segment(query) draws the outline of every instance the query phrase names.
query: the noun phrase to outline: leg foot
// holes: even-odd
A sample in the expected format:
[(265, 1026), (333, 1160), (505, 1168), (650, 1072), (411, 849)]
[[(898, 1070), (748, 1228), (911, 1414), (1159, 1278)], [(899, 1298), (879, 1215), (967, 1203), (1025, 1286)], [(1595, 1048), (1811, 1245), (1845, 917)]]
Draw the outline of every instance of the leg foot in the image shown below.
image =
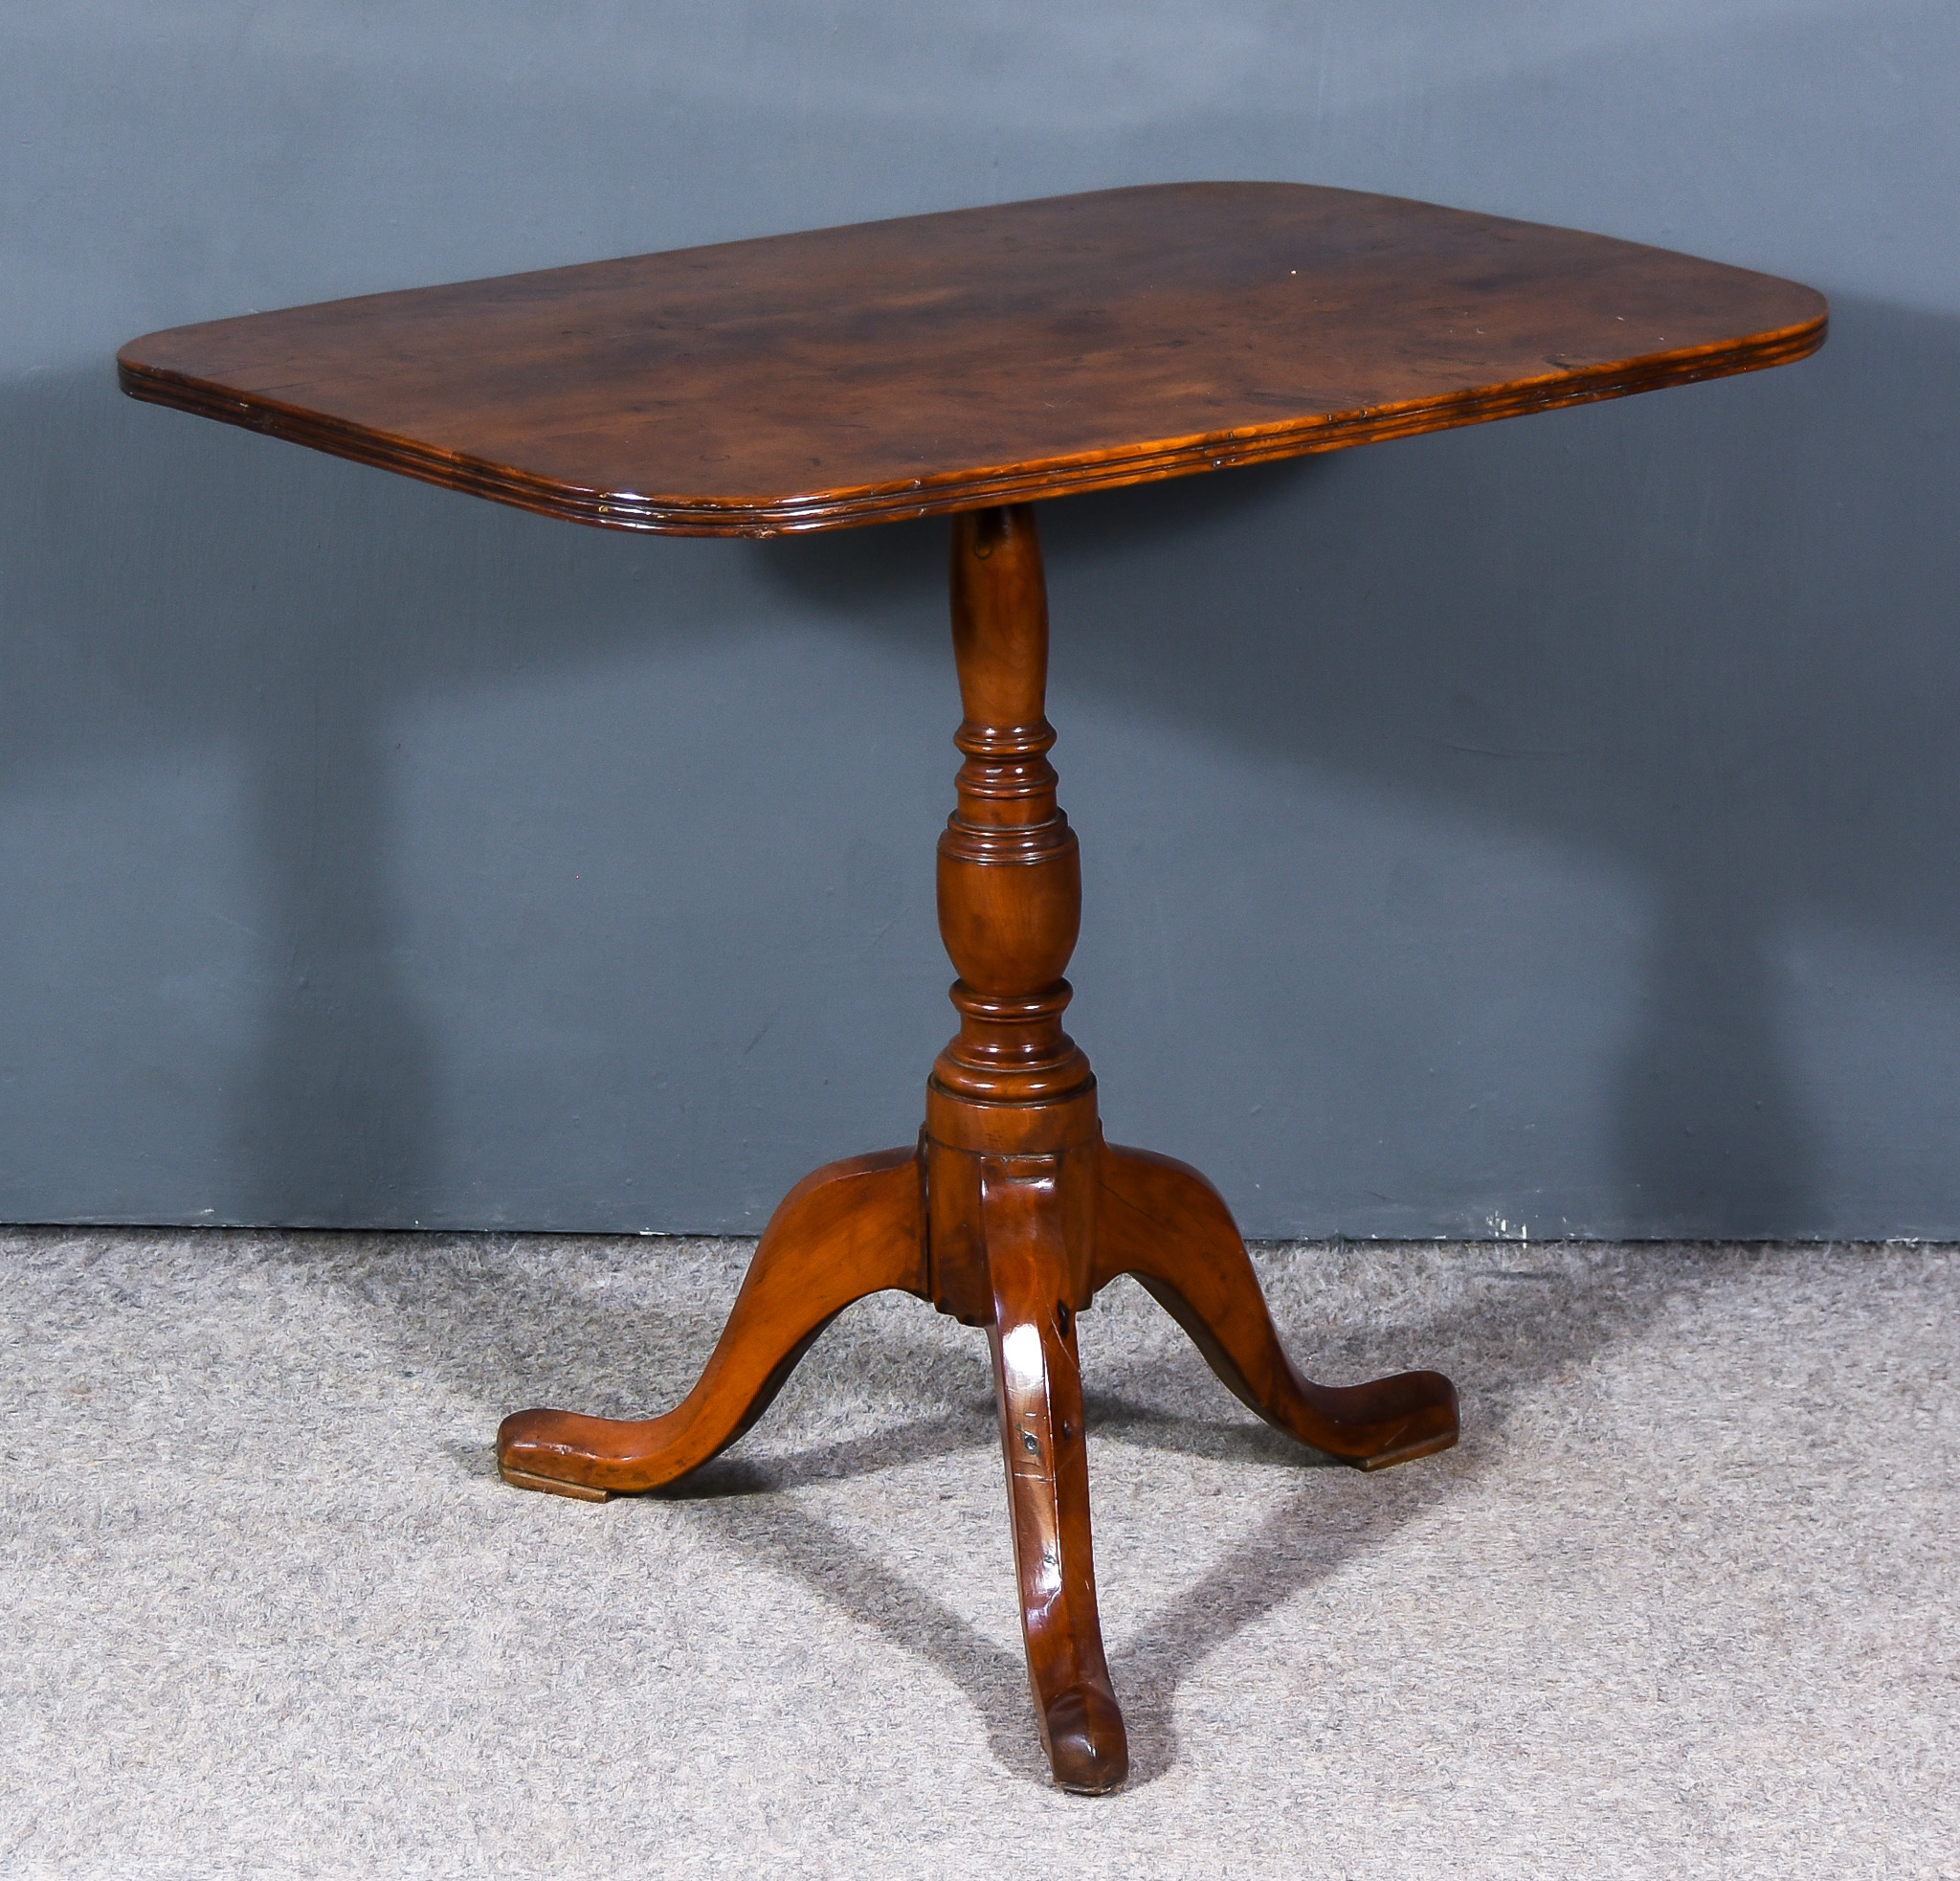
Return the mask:
[(1096, 1285), (1130, 1272), (1184, 1328), (1226, 1387), (1269, 1422), (1310, 1446), (1369, 1470), (1450, 1448), (1459, 1434), (1457, 1394), (1450, 1380), (1434, 1372), (1411, 1372), (1348, 1387), (1325, 1387), (1301, 1377), (1282, 1348), (1237, 1230), (1221, 1198), (1194, 1169), (1150, 1153), (1104, 1146), (1097, 1213)]
[(981, 1170), (981, 1213), (995, 1310), (991, 1332), (1027, 1662), (1041, 1737), (1058, 1785), (1077, 1793), (1099, 1794), (1117, 1787), (1127, 1775), (1126, 1737), (1106, 1666), (1096, 1599), (1089, 1516), (1088, 1472), (1077, 1342), (1069, 1305), (1060, 1195), (1053, 1159), (985, 1158)]
[(676, 1409), (648, 1421), (615, 1421), (547, 1409), (526, 1410), (505, 1419), (497, 1438), (501, 1470), (513, 1485), (577, 1496), (651, 1489), (673, 1482), (724, 1449), (753, 1423), (830, 1321), (853, 1302), (880, 1289), (924, 1292), (922, 1184), (917, 1152), (903, 1149), (858, 1158), (821, 1168), (791, 1191), (768, 1222), (724, 1330), (698, 1383)]

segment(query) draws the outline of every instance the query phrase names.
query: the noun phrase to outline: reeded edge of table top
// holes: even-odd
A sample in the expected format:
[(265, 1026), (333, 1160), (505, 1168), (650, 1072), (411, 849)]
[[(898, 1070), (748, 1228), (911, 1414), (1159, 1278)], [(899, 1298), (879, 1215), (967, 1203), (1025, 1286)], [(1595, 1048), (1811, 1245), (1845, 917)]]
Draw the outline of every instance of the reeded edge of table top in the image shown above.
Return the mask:
[(768, 536), (862, 526), (1110, 488), (1333, 450), (1723, 377), (1801, 360), (1825, 343), (1828, 313), (1808, 322), (1716, 346), (1665, 352), (1439, 397), (1155, 441), (1129, 452), (1084, 454), (769, 501), (680, 500), (571, 486), (515, 468), (453, 454), (367, 429), (119, 359), (119, 384), (132, 397), (237, 425), (344, 458), (539, 513), (598, 526), (658, 534)]

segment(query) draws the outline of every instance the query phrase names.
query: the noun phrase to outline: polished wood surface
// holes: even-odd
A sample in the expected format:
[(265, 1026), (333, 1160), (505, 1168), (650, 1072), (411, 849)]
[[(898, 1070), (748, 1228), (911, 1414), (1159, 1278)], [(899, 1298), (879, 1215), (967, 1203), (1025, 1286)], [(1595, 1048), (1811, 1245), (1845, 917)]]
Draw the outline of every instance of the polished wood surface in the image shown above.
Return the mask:
[(920, 1145), (829, 1167), (805, 1179), (772, 1217), (726, 1328), (699, 1384), (672, 1412), (647, 1421), (610, 1421), (560, 1410), (526, 1410), (503, 1422), (498, 1450), (505, 1479), (521, 1487), (588, 1497), (667, 1486), (746, 1429), (825, 1326), (849, 1303), (879, 1288), (911, 1291), (990, 1334), (1024, 1640), (1037, 1725), (1058, 1784), (1083, 1794), (1110, 1790), (1127, 1774), (1126, 1733), (1102, 1642), (1093, 1560), (1085, 1424), (1075, 1317), (1112, 1278), (1132, 1273), (1182, 1325), (1227, 1386), (1262, 1417), (1300, 1442), (1366, 1469), (1407, 1461), (1450, 1446), (1459, 1434), (1455, 1387), (1432, 1371), (1334, 1388), (1303, 1379), (1287, 1357), (1227, 1206), (1196, 1172), (1169, 1159), (1103, 1143), (1089, 1061), (1061, 1027), (1081, 906), (1078, 841), (1058, 802), (1044, 699), (1048, 635), (1044, 582), (1033, 508), (1020, 505), (962, 514), (952, 523), (952, 637), (962, 703), (956, 807), (939, 842), (940, 932), (959, 975), (950, 992), (960, 1026), (928, 1077)]
[(1605, 237), (1391, 198), (1290, 183), (1198, 183), (1137, 188), (867, 224), (362, 298), (177, 328), (132, 341), (118, 357), (128, 392), (529, 509), (605, 526), (673, 533), (771, 534), (954, 511), (1320, 451), (1750, 369), (1800, 357), (1824, 339), (1826, 303), (1811, 290), (1774, 278)]

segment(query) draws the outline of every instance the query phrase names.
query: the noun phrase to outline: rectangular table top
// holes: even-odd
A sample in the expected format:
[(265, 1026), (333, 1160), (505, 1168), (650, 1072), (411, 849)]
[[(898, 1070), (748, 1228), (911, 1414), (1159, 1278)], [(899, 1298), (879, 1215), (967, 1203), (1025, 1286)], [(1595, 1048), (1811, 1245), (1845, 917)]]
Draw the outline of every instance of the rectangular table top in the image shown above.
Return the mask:
[(1823, 343), (1827, 305), (1813, 290), (1777, 279), (1625, 241), (1376, 195), (1286, 183), (1213, 183), (1141, 187), (830, 229), (354, 299), (181, 327), (132, 341), (118, 356), (128, 392), (529, 509), (600, 526), (668, 533), (754, 535), (841, 526), (1100, 488), (1334, 448), (1747, 370), (1800, 358)]

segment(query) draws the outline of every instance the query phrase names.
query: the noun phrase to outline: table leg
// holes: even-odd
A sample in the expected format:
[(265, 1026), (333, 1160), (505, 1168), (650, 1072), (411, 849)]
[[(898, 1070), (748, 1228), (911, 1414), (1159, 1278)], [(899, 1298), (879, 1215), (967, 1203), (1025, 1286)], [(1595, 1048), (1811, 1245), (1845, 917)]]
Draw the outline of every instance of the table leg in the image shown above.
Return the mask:
[(1224, 1201), (1195, 1169), (1151, 1153), (1106, 1146), (1101, 1162), (1097, 1215), (1096, 1287), (1129, 1272), (1186, 1331), (1226, 1387), (1271, 1424), (1313, 1448), (1371, 1470), (1451, 1447), (1458, 1438), (1458, 1398), (1451, 1380), (1433, 1371), (1408, 1372), (1348, 1387), (1325, 1387), (1303, 1378), (1292, 1365), (1280, 1340), (1241, 1240)]
[(683, 1400), (661, 1418), (621, 1422), (546, 1408), (523, 1411), (504, 1419), (498, 1435), (499, 1463), (504, 1479), (520, 1487), (589, 1499), (664, 1487), (719, 1453), (751, 1426), (825, 1328), (848, 1306), (877, 1290), (924, 1291), (923, 1198), (917, 1152), (899, 1150), (839, 1162), (816, 1171), (790, 1192), (768, 1223), (726, 1325), (700, 1379)]
[(1074, 1319), (1060, 1282), (1068, 1267), (1058, 1171), (1036, 1160), (987, 1159), (981, 1170), (981, 1214), (994, 1301), (990, 1330), (1027, 1663), (1039, 1733), (1058, 1784), (1079, 1793), (1102, 1793), (1121, 1783), (1127, 1772), (1126, 1736), (1104, 1657), (1094, 1579), (1082, 1390)]
[(851, 1302), (880, 1288), (910, 1290), (991, 1335), (1024, 1634), (1039, 1730), (1058, 1783), (1081, 1793), (1110, 1790), (1127, 1774), (1125, 1735), (1101, 1640), (1092, 1556), (1086, 1446), (1074, 1317), (1111, 1278), (1131, 1272), (1181, 1324), (1229, 1388), (1262, 1417), (1306, 1444), (1369, 1469), (1411, 1460), (1457, 1441), (1457, 1394), (1439, 1374), (1417, 1371), (1340, 1389), (1304, 1380), (1286, 1358), (1229, 1210), (1199, 1174), (1169, 1159), (1103, 1144), (1090, 1064), (1060, 1027), (1081, 903), (1077, 840), (1058, 804), (1044, 704), (1047, 648), (1045, 591), (1032, 508), (1019, 504), (954, 518), (951, 587), (954, 646), (964, 705), (957, 807), (938, 846), (940, 931), (959, 976), (951, 991), (961, 1029), (932, 1068), (920, 1146), (830, 1166), (792, 1189), (768, 1226), (728, 1323), (696, 1388), (665, 1417), (627, 1422), (535, 1409), (504, 1420), (498, 1447), (505, 1479), (522, 1487), (587, 1496), (660, 1488), (699, 1466), (748, 1428), (825, 1326)]

